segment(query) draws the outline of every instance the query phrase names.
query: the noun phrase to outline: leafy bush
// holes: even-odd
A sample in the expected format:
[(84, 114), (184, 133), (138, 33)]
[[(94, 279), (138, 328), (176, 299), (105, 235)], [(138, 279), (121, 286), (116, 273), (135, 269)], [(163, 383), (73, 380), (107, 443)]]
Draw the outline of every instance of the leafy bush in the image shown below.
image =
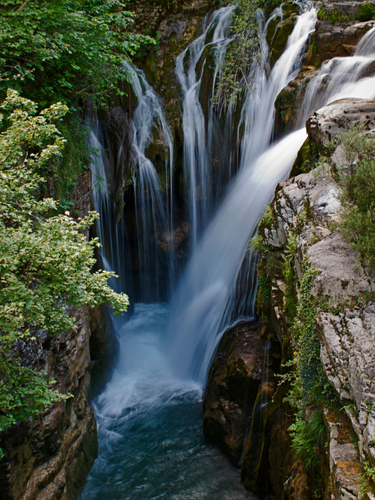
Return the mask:
[(357, 17), (358, 20), (363, 21), (367, 21), (375, 18), (375, 6), (370, 2), (366, 2), (361, 5)]
[(93, 252), (98, 243), (96, 239), (88, 242), (84, 233), (98, 215), (94, 213), (76, 221), (67, 214), (50, 217), (51, 211), (56, 211), (58, 204), (53, 199), (40, 197), (45, 180), (41, 174), (54, 166), (56, 158), (61, 154), (65, 142), (55, 125), (67, 111), (67, 107), (59, 103), (51, 106), (37, 114), (37, 104), (21, 97), (16, 91), (8, 90), (7, 97), (0, 107), (3, 113), (0, 117), (4, 130), (0, 135), (0, 373), (0, 432), (17, 422), (34, 416), (53, 402), (68, 397), (50, 388), (52, 382), (46, 378), (46, 374), (34, 371), (17, 356), (17, 346), (24, 341), (33, 344), (44, 331), (52, 334), (72, 329), (75, 320), (66, 313), (67, 306), (81, 307), (86, 304), (90, 306), (107, 303), (119, 314), (126, 309), (128, 302), (126, 295), (115, 293), (106, 282), (114, 274), (105, 271), (91, 272), (94, 263)]
[(1, 55), (0, 62), (0, 88), (12, 88), (21, 91), (26, 89), (28, 97), (36, 99), (43, 107), (59, 99), (71, 103), (91, 95), (103, 105), (112, 92), (118, 93), (118, 80), (126, 77), (126, 71), (122, 66), (122, 58), (132, 56), (141, 45), (153, 41), (149, 37), (130, 33), (129, 29), (133, 21), (133, 15), (125, 10), (125, 2), (121, 0), (35, 0), (31, 1), (15, 0), (8, 0), (0, 6)]
[(375, 143), (373, 138), (366, 136), (364, 125), (350, 127), (348, 131), (342, 133), (334, 146), (340, 145), (344, 155), (345, 163), (336, 173), (336, 180), (342, 188), (342, 217), (341, 230), (344, 236), (349, 239), (354, 249), (359, 253), (361, 262), (371, 274), (375, 272), (375, 162), (374, 156), (375, 148)]
[(323, 5), (318, 10), (317, 15), (318, 19), (322, 21), (329, 21), (333, 26), (337, 23), (348, 23), (353, 20), (351, 17), (344, 13), (339, 11), (336, 6), (332, 9), (326, 9), (326, 8), (323, 3)]
[(226, 106), (232, 101), (235, 102), (243, 90), (249, 86), (248, 79), (251, 67), (254, 65), (259, 55), (260, 37), (259, 25), (256, 19), (256, 12), (262, 3), (258, 0), (239, 0), (231, 24), (231, 30), (232, 40), (227, 49), (221, 70), (221, 74), (219, 83), (217, 87), (214, 102), (219, 102)]
[(292, 446), (295, 452), (297, 459), (302, 459), (305, 464), (305, 468), (311, 470), (317, 467), (321, 461), (321, 450), (325, 444), (326, 432), (322, 411), (318, 408), (311, 411), (307, 418), (297, 418), (296, 422), (289, 427), (292, 439)]

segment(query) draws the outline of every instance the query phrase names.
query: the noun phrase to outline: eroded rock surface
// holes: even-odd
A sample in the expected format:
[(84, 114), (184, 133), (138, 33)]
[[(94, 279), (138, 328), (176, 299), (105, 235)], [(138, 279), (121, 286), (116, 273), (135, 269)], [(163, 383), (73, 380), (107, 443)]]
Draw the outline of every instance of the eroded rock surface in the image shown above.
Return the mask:
[(203, 430), (206, 438), (218, 445), (224, 450), (236, 465), (239, 460), (245, 431), (249, 424), (248, 420), (250, 416), (257, 392), (262, 379), (262, 363), (263, 351), (260, 339), (260, 325), (255, 323), (242, 322), (225, 331), (217, 354), (210, 369), (204, 402)]
[(307, 130), (310, 138), (315, 142), (320, 149), (328, 144), (332, 140), (337, 139), (340, 133), (348, 129), (349, 125), (354, 126), (354, 125), (363, 124), (367, 130), (375, 128), (375, 100), (370, 100), (354, 98), (348, 98), (346, 99), (341, 99), (327, 105), (313, 113), (306, 123)]
[[(310, 292), (322, 302), (316, 317), (316, 329), (321, 345), (321, 359), (325, 374), (345, 409), (347, 416), (327, 412), (325, 416), (329, 439), (328, 455), (329, 473), (326, 479), (326, 498), (337, 500), (344, 498), (361, 498), (359, 483), (362, 469), (360, 463), (366, 460), (375, 463), (373, 444), (375, 432), (375, 399), (374, 390), (375, 362), (373, 341), (375, 332), (375, 306), (372, 301), (375, 293), (375, 281), (360, 264), (356, 253), (337, 229), (340, 218), (340, 191), (324, 165), (307, 174), (303, 174), (278, 185), (271, 207), (273, 218), (272, 224), (262, 229), (264, 243), (283, 260), (287, 244), (295, 236), (297, 249), (294, 262), (298, 277), (302, 277), (304, 259), (308, 258), (312, 267), (317, 272)], [(374, 102), (357, 99), (345, 99), (331, 104), (313, 114), (308, 123), (309, 136), (320, 146), (324, 146), (352, 124), (363, 123), (369, 130), (374, 127)], [(276, 273), (272, 281), (272, 324), (281, 344), (287, 331), (288, 323), (285, 305), (286, 284), (281, 273)], [(340, 163), (340, 154), (336, 151), (334, 162)]]
[(64, 332), (52, 338), (44, 334), (40, 335), (34, 343), (22, 343), (19, 347), (19, 354), (30, 366), (46, 370), (49, 376), (57, 381), (56, 388), (62, 392), (73, 394), (74, 398), (54, 405), (33, 420), (17, 425), (2, 433), (0, 440), (5, 456), (0, 465), (0, 488), (3, 500), (75, 500), (79, 488), (83, 485), (89, 470), (97, 455), (97, 432), (93, 409), (88, 405), (88, 396), (90, 388), (90, 377), (88, 370), (90, 360), (89, 351), (90, 328), (88, 318), (88, 311), (85, 307), (79, 310), (72, 309), (68, 312), (76, 317), (76, 326), (72, 332)]

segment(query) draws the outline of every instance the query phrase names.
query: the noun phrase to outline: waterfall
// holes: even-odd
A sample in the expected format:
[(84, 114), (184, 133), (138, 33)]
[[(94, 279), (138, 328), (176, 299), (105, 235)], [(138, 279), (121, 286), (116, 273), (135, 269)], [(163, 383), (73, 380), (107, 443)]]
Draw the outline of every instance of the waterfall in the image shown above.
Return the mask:
[[(228, 6), (213, 13), (202, 35), (195, 40), (190, 46), (177, 57), (176, 64), (176, 74), (183, 92), (184, 169), (185, 175), (185, 192), (189, 193), (189, 212), (192, 229), (192, 240), (193, 248), (196, 248), (198, 237), (207, 219), (207, 214), (211, 204), (210, 190), (212, 177), (211, 172), (211, 157), (210, 152), (212, 140), (212, 130), (213, 112), (211, 104), (209, 111), (209, 121), (206, 134), (205, 116), (199, 98), (202, 80), (207, 57), (207, 49), (211, 49), (214, 53), (215, 65), (211, 93), (209, 102), (213, 96), (214, 90), (217, 80), (220, 75), (220, 70), (227, 46), (230, 41), (229, 34), (229, 28), (234, 7)], [(185, 69), (186, 62), (188, 67)]]
[(226, 308), (251, 236), (266, 204), (270, 201), (276, 184), (286, 176), (306, 135), (304, 130), (290, 136), (266, 152), (272, 135), (274, 120), (274, 102), (279, 92), (296, 75), (309, 34), (314, 30), (316, 19), (316, 11), (312, 9), (303, 13), (298, 19), (294, 29), (288, 40), (285, 51), (273, 69), (269, 79), (266, 72), (267, 50), (265, 40), (263, 40), (262, 64), (257, 65), (254, 71), (253, 80), (254, 91), (249, 93), (244, 105), (241, 119), (245, 126), (245, 132), (242, 142), (241, 171), (204, 235), (185, 272), (176, 294), (170, 330), (172, 340), (171, 357), (175, 362), (176, 373), (182, 378), (191, 377), (203, 384), (206, 377), (211, 359), (218, 341), (218, 335)]
[[(226, 7), (213, 13), (207, 21), (202, 35), (178, 57), (176, 71), (183, 92), (184, 164), (190, 217), (193, 227), (192, 245), (193, 253), (170, 303), (137, 303), (132, 318), (117, 324), (120, 345), (119, 360), (111, 381), (94, 403), (100, 438), (100, 458), (96, 461), (82, 496), (84, 500), (107, 498), (130, 498), (134, 500), (148, 498), (255, 498), (239, 490), (234, 475), (224, 483), (220, 480), (229, 472), (200, 436), (201, 427), (200, 398), (210, 363), (226, 320), (238, 306), (233, 293), (237, 282), (247, 278), (239, 274), (245, 254), (255, 259), (248, 251), (248, 242), (266, 205), (272, 198), (276, 184), (285, 179), (306, 136), (304, 126), (275, 144), (271, 144), (274, 122), (274, 103), (278, 94), (296, 75), (316, 21), (316, 10), (308, 7), (298, 18), (283, 54), (270, 73), (268, 69), (268, 47), (262, 38), (262, 63), (252, 69), (253, 90), (247, 92), (237, 130), (233, 129), (231, 108), (225, 118), (228, 134), (236, 134), (237, 144), (240, 139), (239, 129), (243, 130), (239, 159), (228, 163), (227, 169), (231, 174), (239, 167), (238, 174), (229, 186), (221, 204), (211, 189), (213, 179), (211, 157), (216, 129), (216, 110), (203, 110), (200, 98), (205, 65), (210, 52), (216, 52), (211, 97), (215, 83), (220, 77), (220, 62), (230, 42), (229, 27), (233, 7)], [(139, 105), (132, 118), (134, 170), (134, 203), (139, 225), (137, 236), (139, 261), (151, 270), (151, 280), (160, 278), (160, 257), (157, 246), (157, 235), (173, 229), (172, 161), (173, 146), (160, 102), (141, 71), (128, 66)], [(365, 92), (361, 97), (370, 97), (374, 92), (373, 77), (366, 78), (366, 67), (374, 58), (374, 30), (362, 39), (353, 58), (338, 59), (324, 65), (312, 79), (305, 98), (308, 113), (340, 95), (344, 97)], [(102, 255), (103, 264), (117, 271), (126, 245), (126, 231), (113, 223), (113, 205), (106, 193), (105, 165), (107, 161), (100, 134), (93, 128), (90, 144), (101, 151), (93, 169), (98, 189), (93, 192), (94, 206), (102, 215), (97, 232), (104, 245)], [(152, 138), (156, 126), (167, 150), (166, 175), (169, 183), (167, 194), (161, 194), (159, 176), (146, 154), (147, 145)], [(250, 276), (255, 284), (254, 259)], [(151, 289), (144, 295), (159, 297)], [(144, 256), (141, 247), (149, 251)], [(317, 97), (317, 88), (323, 92)]]
[(375, 28), (367, 32), (357, 46), (353, 56), (346, 57), (334, 58), (323, 64), (317, 74), (313, 76), (307, 88), (301, 109), (303, 110), (298, 121), (298, 126), (302, 126), (311, 113), (329, 103), (341, 98), (348, 97), (368, 98), (372, 96), (372, 90), (375, 84), (375, 77), (366, 76), (371, 72), (375, 62)]
[[(151, 279), (146, 275), (141, 281), (142, 298), (147, 301), (160, 300), (159, 284), (162, 273), (160, 267), (163, 256), (158, 244), (158, 237), (173, 232), (173, 142), (159, 97), (148, 83), (144, 74), (141, 70), (137, 69), (128, 62), (124, 61), (123, 64), (127, 70), (134, 91), (138, 102), (131, 123), (133, 130), (132, 150), (134, 161), (134, 174), (133, 172), (135, 213), (137, 223), (138, 255), (139, 262), (146, 274), (153, 270), (155, 278)], [(158, 140), (163, 142), (167, 159), (165, 166), (166, 192), (169, 187), (169, 195), (163, 196), (161, 189), (161, 182), (158, 174), (153, 164), (146, 156), (146, 148), (153, 141), (153, 128), (157, 128), (159, 136)], [(168, 254), (167, 264), (169, 264), (169, 291), (174, 275), (174, 267), (173, 248), (167, 238)]]
[[(136, 221), (137, 256), (132, 258), (129, 247), (128, 230), (125, 216), (116, 224), (115, 205), (108, 191), (109, 182), (108, 178), (109, 162), (104, 146), (105, 138), (97, 122), (92, 123), (88, 145), (92, 152), (93, 191), (92, 196), (95, 210), (101, 215), (96, 225), (98, 238), (104, 246), (99, 250), (99, 255), (105, 269), (114, 270), (120, 279), (110, 281), (114, 288), (118, 291), (129, 293), (133, 290), (133, 281), (130, 272), (126, 272), (125, 268), (131, 270), (135, 260), (140, 271), (137, 280), (137, 300), (149, 302), (156, 300), (166, 299), (172, 288), (175, 272), (174, 251), (170, 236), (173, 232), (173, 141), (159, 97), (148, 83), (143, 72), (124, 60), (132, 88), (137, 99), (137, 105), (131, 117), (128, 135), (130, 139), (133, 189), (132, 195), (126, 197), (126, 206), (130, 203), (134, 204), (134, 214)], [(155, 139), (156, 133), (158, 143), (163, 145), (165, 152), (165, 169), (163, 186), (154, 164), (147, 157), (146, 149)], [(161, 250), (161, 241), (165, 248)], [(117, 157), (121, 158), (121, 150)]]
[(108, 184), (107, 173), (109, 161), (100, 139), (100, 132), (97, 121), (91, 123), (91, 128), (88, 139), (88, 146), (91, 157), (91, 167), (93, 178), (93, 182), (92, 197), (94, 210), (100, 214), (95, 226), (98, 239), (102, 246), (99, 249), (99, 258), (104, 269), (110, 271), (114, 270), (120, 279), (111, 279), (110, 284), (118, 292), (132, 289), (131, 276), (128, 276), (123, 272), (125, 255), (129, 254), (128, 244), (123, 232), (119, 230), (119, 226), (115, 222), (115, 207), (108, 193)]

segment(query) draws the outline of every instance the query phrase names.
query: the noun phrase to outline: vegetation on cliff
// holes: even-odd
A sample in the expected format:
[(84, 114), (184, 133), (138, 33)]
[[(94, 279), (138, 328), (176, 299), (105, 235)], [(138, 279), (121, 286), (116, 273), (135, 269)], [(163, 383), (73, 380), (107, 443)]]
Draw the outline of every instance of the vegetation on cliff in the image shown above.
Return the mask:
[(91, 272), (94, 263), (93, 252), (98, 243), (96, 239), (88, 242), (84, 232), (92, 223), (97, 216), (94, 212), (76, 222), (68, 214), (50, 216), (59, 207), (57, 202), (50, 198), (40, 196), (46, 182), (45, 174), (52, 168), (55, 158), (60, 155), (65, 142), (54, 124), (63, 117), (67, 110), (66, 106), (58, 103), (37, 114), (37, 106), (33, 101), (22, 98), (16, 91), (9, 90), (7, 97), (1, 106), (4, 130), (0, 136), (0, 279), (1, 286), (0, 307), (1, 351), (0, 366), (0, 432), (18, 421), (31, 417), (53, 402), (68, 397), (48, 388), (51, 383), (43, 373), (33, 371), (19, 356), (22, 344), (35, 341), (44, 332), (51, 334), (73, 328), (74, 318), (67, 316), (66, 308), (72, 305), (80, 307), (86, 304), (90, 306), (107, 303), (119, 314), (126, 309), (128, 302), (126, 295), (115, 293), (106, 283), (113, 273), (103, 271)]
[(354, 249), (358, 252), (361, 262), (371, 274), (375, 272), (375, 256), (374, 252), (375, 244), (375, 163), (374, 156), (375, 146), (374, 137), (366, 135), (364, 124), (350, 127), (348, 131), (342, 132), (338, 141), (331, 144), (331, 148), (335, 148), (339, 145), (343, 155), (343, 166), (333, 173), (336, 180), (342, 189), (342, 198), (343, 204), (341, 230), (344, 236), (349, 239)]
[(134, 16), (125, 10), (125, 3), (120, 0), (6, 0), (0, 6), (1, 53), (0, 64), (0, 95), (2, 99), (0, 119), (0, 391), (0, 432), (15, 423), (32, 417), (54, 402), (69, 397), (52, 389), (53, 382), (44, 372), (34, 371), (32, 359), (24, 355), (27, 349), (40, 348), (39, 338), (73, 328), (75, 318), (67, 314), (70, 306), (109, 304), (118, 315), (127, 308), (127, 295), (114, 293), (107, 283), (112, 273), (102, 271), (92, 272), (97, 239), (87, 241), (87, 231), (97, 216), (94, 212), (82, 219), (75, 220), (68, 211), (75, 180), (89, 164), (85, 138), (87, 131), (81, 113), (90, 98), (92, 105), (105, 105), (107, 99), (119, 89), (120, 80), (127, 77), (121, 60), (131, 55), (143, 44), (150, 43), (150, 38), (128, 32)]
[(0, 95), (4, 100), (7, 88), (16, 90), (23, 96), (33, 100), (42, 108), (59, 101), (69, 106), (69, 112), (57, 125), (67, 140), (61, 157), (58, 161), (57, 177), (54, 187), (56, 196), (60, 198), (62, 208), (67, 209), (72, 203), (72, 193), (77, 177), (87, 168), (90, 161), (86, 151), (86, 125), (82, 118), (82, 111), (86, 111), (89, 101), (92, 107), (105, 105), (113, 95), (121, 93), (121, 82), (128, 76), (121, 60), (131, 56), (140, 48), (154, 41), (149, 37), (131, 33), (133, 14), (125, 10), (126, 2), (119, 0), (30, 0), (8, 0), (0, 5), (1, 56), (0, 61)]
[[(329, 157), (321, 156), (316, 169), (308, 177), (289, 181), (278, 193), (262, 217), (257, 237), (252, 240), (252, 246), (263, 256), (259, 268), (258, 313), (271, 336), (277, 334), (282, 348), (282, 366), (279, 391), (285, 391), (284, 403), (294, 412), (294, 422), (289, 427), (294, 463), (298, 463), (301, 471), (296, 477), (304, 475), (314, 495), (323, 495), (323, 489), (328, 483), (324, 456), (328, 452), (329, 428), (328, 422), (344, 421), (353, 403), (348, 396), (341, 401), (341, 393), (333, 385), (326, 365), (322, 366), (321, 344), (323, 340), (320, 324), (325, 314), (337, 318), (353, 305), (318, 291), (324, 261), (320, 264), (321, 254), (316, 253), (314, 264), (306, 255), (314, 255), (312, 248), (317, 248), (322, 242), (319, 227), (324, 227), (323, 233), (339, 238), (350, 252), (348, 240), (356, 253), (352, 252), (354, 267), (362, 265), (370, 276), (374, 272), (375, 214), (374, 210), (375, 182), (374, 141), (371, 132), (366, 131), (365, 125), (352, 126), (338, 134), (336, 139), (321, 149), (321, 153), (329, 153)], [(319, 215), (320, 203), (316, 198), (312, 207), (313, 194), (307, 196), (308, 188), (322, 196), (329, 191), (337, 213), (333, 217)], [(373, 299), (373, 294), (367, 292), (362, 295), (356, 294), (352, 299), (358, 310)], [(363, 471), (366, 477), (373, 481), (369, 462), (364, 462)], [(355, 442), (349, 435), (345, 438), (349, 448), (356, 452)], [(353, 481), (358, 481), (360, 465), (353, 467)], [(335, 203), (333, 199), (339, 197), (342, 204)], [(343, 291), (347, 283), (343, 277)], [(345, 243), (338, 232), (345, 238)], [(348, 421), (345, 426), (350, 428)]]
[(220, 102), (226, 107), (231, 101), (235, 102), (241, 93), (251, 85), (251, 81), (252, 74), (251, 69), (257, 65), (260, 53), (261, 35), (260, 25), (262, 17), (259, 15), (259, 10), (264, 8), (271, 10), (281, 3), (279, 0), (272, 0), (268, 1), (260, 0), (239, 0), (233, 15), (230, 29), (232, 38), (225, 55), (222, 66), (220, 80), (216, 90), (215, 101)]

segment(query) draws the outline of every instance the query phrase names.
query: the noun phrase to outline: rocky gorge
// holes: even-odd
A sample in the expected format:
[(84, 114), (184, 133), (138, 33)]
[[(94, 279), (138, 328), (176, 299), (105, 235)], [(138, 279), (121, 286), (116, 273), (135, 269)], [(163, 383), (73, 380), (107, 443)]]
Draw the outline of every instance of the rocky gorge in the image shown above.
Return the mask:
[[(372, 373), (374, 314), (374, 279), (358, 262), (358, 256), (338, 230), (341, 214), (340, 190), (332, 175), (330, 166), (324, 163), (307, 173), (300, 174), (277, 186), (275, 196), (258, 229), (258, 237), (261, 241), (259, 273), (258, 309), (264, 326), (257, 326), (258, 333), (248, 342), (254, 326), (250, 324), (239, 325), (225, 332), (210, 372), (205, 398), (204, 430), (207, 438), (214, 441), (237, 463), (241, 455), (241, 477), (250, 489), (260, 492), (270, 492), (274, 499), (322, 498), (326, 499), (353, 498), (373, 498), (371, 490), (364, 488), (366, 464), (373, 464), (373, 414)], [(313, 271), (309, 301), (315, 302), (313, 330), (318, 346), (319, 361), (338, 401), (335, 411), (329, 408), (328, 400), (323, 409), (326, 443), (313, 451), (319, 458), (320, 470), (311, 471), (292, 446), (288, 429), (292, 429), (295, 415), (288, 401), (288, 383), (281, 383), (288, 361), (295, 357), (297, 348), (293, 335), (289, 297), (293, 293), (299, 305), (306, 260)], [(334, 102), (315, 112), (307, 121), (308, 141), (322, 151), (328, 144), (351, 126), (363, 123), (369, 132), (373, 132), (374, 100), (343, 99)], [(333, 152), (332, 163), (338, 169), (345, 163), (345, 156), (340, 146)], [(293, 276), (292, 281), (286, 270), (290, 264)], [(233, 389), (233, 379), (236, 375), (239, 379)], [(250, 344), (252, 359), (247, 358)], [(291, 240), (295, 245), (291, 254)], [(256, 372), (262, 365), (263, 373)], [(245, 333), (238, 335), (240, 329)]]
[[(341, 218), (340, 190), (325, 162), (316, 167), (319, 155), (327, 154), (327, 145), (352, 125), (363, 123), (368, 133), (374, 129), (375, 107), (374, 100), (350, 98), (338, 100), (321, 108), (317, 100), (311, 109), (306, 106), (309, 84), (331, 58), (353, 56), (362, 37), (374, 27), (374, 20), (357, 20), (362, 2), (329, 2), (315, 4), (319, 11), (315, 32), (309, 37), (299, 71), (278, 95), (273, 136), (278, 140), (306, 121), (308, 136), (292, 168), (292, 178), (277, 185), (275, 195), (259, 225), (256, 250), (259, 255), (257, 313), (258, 320), (242, 320), (226, 326), (208, 375), (204, 401), (203, 430), (207, 440), (218, 445), (241, 472), (241, 478), (248, 490), (278, 500), (374, 498), (371, 472), (374, 465), (373, 337), (375, 325), (374, 280), (358, 262), (357, 255), (338, 228)], [(160, 95), (174, 148), (169, 147), (166, 129), (154, 123), (143, 154), (154, 166), (161, 180), (159, 191), (174, 201), (173, 227), (153, 226), (147, 235), (149, 260), (139, 251), (140, 237), (136, 224), (151, 207), (139, 209), (135, 178), (140, 159), (135, 154), (135, 113), (140, 100), (131, 84), (125, 83), (126, 96), (115, 97), (110, 110), (97, 113), (106, 184), (115, 211), (105, 230), (104, 253), (98, 257), (102, 265), (110, 247), (108, 232), (116, 230), (116, 246), (125, 239), (129, 250), (121, 262), (126, 290), (136, 303), (167, 299), (168, 260), (173, 255), (175, 268), (183, 269), (192, 253), (193, 216), (188, 214), (189, 192), (184, 186), (186, 156), (183, 114), (184, 100), (175, 72), (176, 57), (201, 35), (213, 10), (225, 5), (206, 0), (166, 2), (155, 0), (146, 3), (131, 1), (128, 8), (137, 14), (136, 29), (156, 37), (157, 47), (133, 61), (146, 77), (138, 76), (145, 96), (145, 80)], [(101, 376), (115, 360), (120, 347), (113, 333), (113, 324), (102, 310), (69, 310), (76, 319), (76, 330), (50, 339), (42, 334), (33, 345), (18, 345), (22, 358), (33, 367), (46, 370), (62, 392), (72, 393), (75, 397), (51, 407), (35, 419), (3, 433), (0, 442), (6, 457), (0, 462), (0, 488), (3, 500), (75, 500), (98, 453), (97, 425), (90, 402), (90, 369), (102, 389), (105, 381)], [(322, 369), (333, 393), (321, 404), (324, 440), (314, 443), (313, 452), (319, 459), (314, 467), (307, 467), (305, 457), (294, 450), (290, 428), (296, 423), (296, 412), (288, 396), (292, 381), (286, 376), (298, 349), (291, 328), (300, 305), (307, 260), (312, 277), (308, 294), (314, 306), (313, 329)], [(225, 123), (221, 116), (213, 122), (218, 134), (208, 148), (213, 173), (206, 196), (200, 184), (195, 194), (197, 201), (211, 197), (216, 210), (232, 175), (241, 168), (238, 159), (231, 163), (232, 171), (219, 174), (246, 134), (239, 103), (230, 126), (240, 132), (224, 145)], [(298, 2), (284, 2), (281, 14), (268, 24), (267, 41), (270, 47), (269, 71), (277, 63), (296, 24), (300, 6)], [(209, 121), (214, 67), (207, 48), (194, 69), (200, 77), (199, 99), (206, 126)], [(80, 179), (75, 192), (74, 212), (80, 217), (89, 211), (92, 186), (91, 172)], [(338, 147), (329, 161), (339, 169), (346, 160)], [(236, 303), (244, 296), (253, 296), (238, 280)], [(360, 77), (374, 76), (373, 65), (367, 64)], [(323, 94), (330, 80), (323, 77), (316, 94)], [(306, 407), (304, 416), (307, 423), (315, 409)], [(143, 289), (147, 275), (152, 275), (150, 290)], [(265, 15), (270, 16), (274, 3), (268, 2)], [(166, 165), (173, 165), (173, 184), (168, 172)]]

